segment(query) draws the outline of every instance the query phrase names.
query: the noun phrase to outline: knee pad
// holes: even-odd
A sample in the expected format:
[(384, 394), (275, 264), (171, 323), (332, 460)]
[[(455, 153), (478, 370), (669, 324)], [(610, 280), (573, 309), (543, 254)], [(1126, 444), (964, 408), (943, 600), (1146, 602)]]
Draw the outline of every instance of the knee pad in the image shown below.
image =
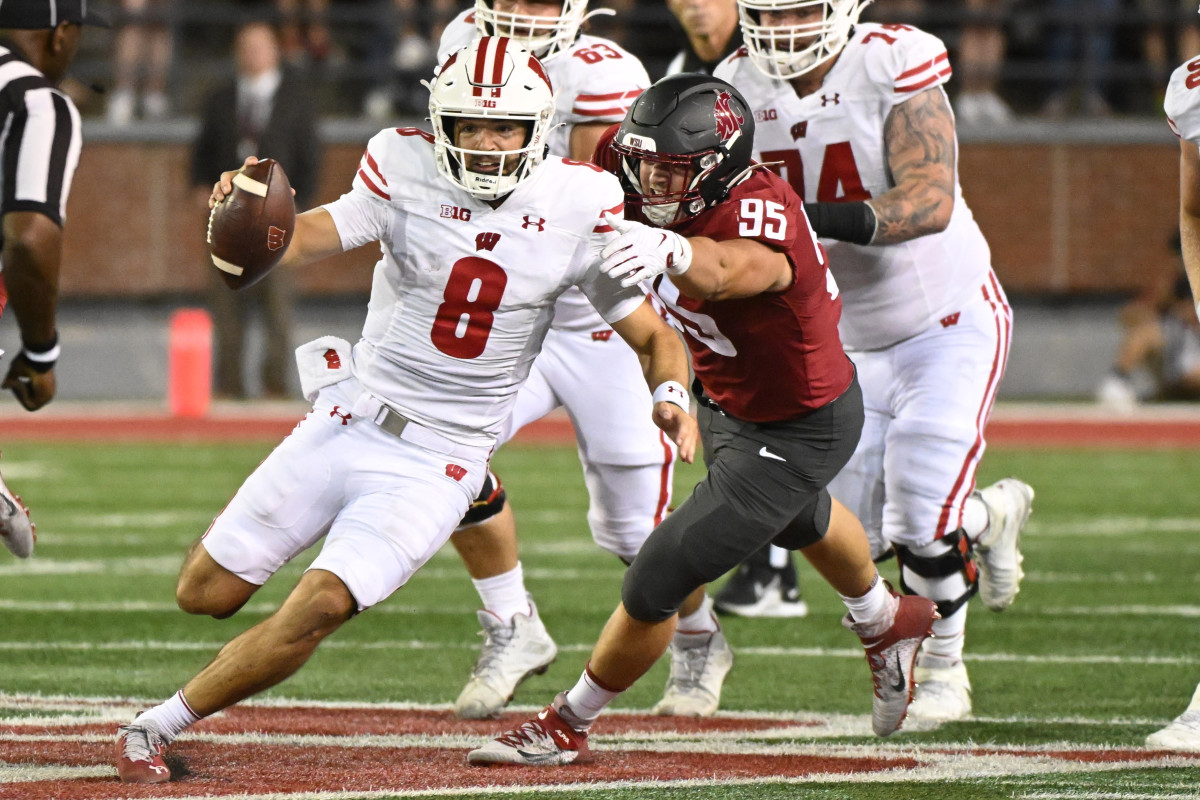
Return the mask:
[(915, 594), (934, 600), (942, 618), (948, 618), (966, 603), (978, 590), (978, 572), (972, 557), (972, 545), (960, 529), (917, 549), (895, 543), (894, 548), (900, 567), (901, 589), (908, 594)]
[(821, 541), (828, 531), (831, 514), (832, 499), (828, 490), (823, 488), (781, 532), (770, 543), (786, 550), (800, 550)]
[(489, 470), (482, 488), (479, 494), (463, 517), (456, 530), (460, 530), (478, 525), (496, 516), (504, 507), (506, 500), (506, 492), (498, 477)]

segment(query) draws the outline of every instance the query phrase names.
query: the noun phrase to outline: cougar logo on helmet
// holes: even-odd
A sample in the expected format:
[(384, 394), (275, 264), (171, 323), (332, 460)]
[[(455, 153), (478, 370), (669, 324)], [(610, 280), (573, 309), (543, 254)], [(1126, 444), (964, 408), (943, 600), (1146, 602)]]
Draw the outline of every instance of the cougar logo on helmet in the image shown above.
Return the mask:
[(731, 106), (731, 95), (727, 92), (720, 92), (717, 96), (714, 109), (714, 114), (718, 136), (721, 142), (727, 142), (739, 132), (744, 121), (744, 117)]

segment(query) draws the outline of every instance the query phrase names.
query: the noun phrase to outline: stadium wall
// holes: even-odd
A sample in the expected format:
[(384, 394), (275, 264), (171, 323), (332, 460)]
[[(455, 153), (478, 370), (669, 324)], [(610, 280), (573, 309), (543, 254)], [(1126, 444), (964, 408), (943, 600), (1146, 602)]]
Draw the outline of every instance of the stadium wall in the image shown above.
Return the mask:
[[(1178, 149), (1163, 123), (1123, 124), (1111, 121), (1074, 126), (1016, 125), (1001, 131), (963, 131), (960, 170), (964, 193), (991, 245), (995, 269), (1011, 295), (1131, 294), (1145, 284), (1145, 269), (1169, 260), (1168, 242), (1177, 222)], [(62, 287), (64, 298), (148, 298), (187, 295), (202, 291), (210, 278), (204, 246), (205, 213), (189, 183), (189, 128), (172, 129), (155, 140), (92, 136), (85, 146), (70, 199)], [(304, 295), (353, 294), (368, 291), (377, 248), (365, 247), (297, 276)], [(370, 130), (355, 126), (330, 131), (317, 200), (330, 201), (348, 188)]]

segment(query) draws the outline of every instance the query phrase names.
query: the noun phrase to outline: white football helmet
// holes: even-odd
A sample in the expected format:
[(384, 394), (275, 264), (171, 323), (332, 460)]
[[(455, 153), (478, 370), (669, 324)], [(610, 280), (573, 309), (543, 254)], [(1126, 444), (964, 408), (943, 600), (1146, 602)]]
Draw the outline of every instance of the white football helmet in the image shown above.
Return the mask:
[[(862, 11), (873, 0), (737, 0), (740, 22), (746, 47), (752, 63), (766, 75), (785, 80), (801, 76), (836, 56), (845, 45)], [(781, 24), (763, 24), (763, 12), (789, 15)]]
[[(542, 61), (548, 60), (569, 47), (575, 40), (583, 23), (587, 17), (587, 0), (562, 0), (561, 12), (555, 18), (496, 11), (495, 0), (475, 0), (475, 19), (478, 32), (483, 36), (505, 36), (514, 39), (530, 50)], [(593, 13), (611, 13), (607, 9)]]
[[(554, 109), (554, 96), (550, 81), (539, 61), (516, 41), (505, 37), (481, 37), (449, 56), (431, 85), (429, 109), (435, 137), (435, 157), (440, 174), (478, 199), (491, 200), (505, 196), (531, 175), (544, 158)], [(517, 121), (528, 127), (525, 143), (521, 148), (497, 153), (465, 149), (457, 146), (454, 137), (455, 118), (468, 118)], [(495, 174), (471, 171), (466, 166), (468, 155), (501, 155), (500, 171)]]

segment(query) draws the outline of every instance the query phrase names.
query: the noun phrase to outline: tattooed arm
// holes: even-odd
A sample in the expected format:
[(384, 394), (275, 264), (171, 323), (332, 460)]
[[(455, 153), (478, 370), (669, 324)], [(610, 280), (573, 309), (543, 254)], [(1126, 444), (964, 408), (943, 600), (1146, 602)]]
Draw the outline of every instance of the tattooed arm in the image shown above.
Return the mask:
[(946, 95), (940, 87), (933, 87), (892, 108), (884, 126), (884, 140), (888, 166), (895, 186), (885, 193), (868, 201), (877, 216), (877, 227), (872, 245), (894, 244), (944, 230), (949, 223), (954, 201), (956, 146), (954, 119)]

